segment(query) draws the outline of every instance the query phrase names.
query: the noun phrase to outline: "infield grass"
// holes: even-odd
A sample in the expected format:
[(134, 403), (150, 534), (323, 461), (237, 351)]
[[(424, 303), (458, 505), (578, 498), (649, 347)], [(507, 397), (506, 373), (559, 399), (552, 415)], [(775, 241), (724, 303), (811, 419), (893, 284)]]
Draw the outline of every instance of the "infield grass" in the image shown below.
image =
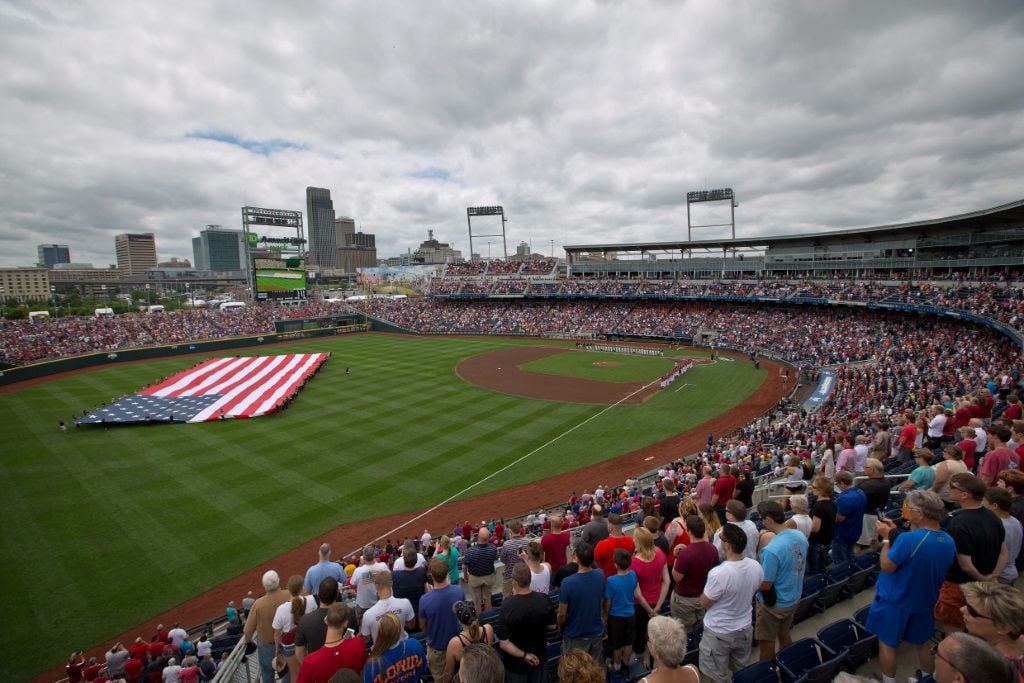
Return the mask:
[(524, 371), (557, 375), (563, 375), (610, 382), (651, 382), (670, 371), (674, 366), (674, 361), (668, 358), (655, 356), (636, 356), (607, 352), (576, 351), (571, 353), (561, 353), (519, 365)]
[[(617, 406), (563, 438), (557, 438), (605, 407), (532, 400), (495, 393), (465, 383), (454, 374), (455, 364), (468, 356), (528, 341), (359, 335), (312, 340), (247, 352), (255, 354), (331, 351), (334, 355), (285, 412), (266, 417), (191, 425), (162, 425), (58, 431), (58, 421), (189, 367), (207, 355), (116, 366), (56, 380), (0, 396), (0, 411), (5, 417), (5, 449), (0, 460), (1, 608), (9, 623), (0, 648), (6, 679), (18, 681), (58, 663), (72, 650), (84, 650), (190, 598), (341, 524), (436, 504), (531, 450), (544, 447), (523, 464), (464, 494), (468, 496), (546, 478), (652, 444), (704, 422), (741, 402), (763, 382), (766, 373), (741, 362), (694, 367), (681, 381), (639, 406)], [(210, 605), (211, 618), (225, 606)], [(352, 539), (352, 549), (368, 539)]]

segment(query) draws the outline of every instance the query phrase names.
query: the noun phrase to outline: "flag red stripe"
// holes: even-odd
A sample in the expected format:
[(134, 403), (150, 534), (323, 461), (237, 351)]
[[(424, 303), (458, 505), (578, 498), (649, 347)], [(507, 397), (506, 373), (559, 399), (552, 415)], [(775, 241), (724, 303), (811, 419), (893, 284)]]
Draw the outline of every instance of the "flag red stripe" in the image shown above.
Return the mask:
[(194, 373), (198, 375), (206, 376), (222, 366), (227, 359), (221, 358), (211, 358), (190, 369), (174, 375), (155, 385), (149, 387), (136, 393), (144, 395), (156, 395), (161, 391), (165, 390), (179, 383), (186, 377)]
[(237, 416), (243, 416), (251, 403), (237, 413), (233, 412), (241, 405), (276, 389), (281, 383), (285, 381), (301, 366), (304, 359), (297, 355), (291, 355), (284, 357), (286, 361), (276, 366), (273, 371), (261, 379), (261, 381), (252, 385), (245, 391), (236, 396), (229, 402), (221, 406), (228, 415)]
[[(293, 371), (275, 386), (270, 388), (256, 399), (239, 416), (249, 417), (258, 416), (277, 409), (299, 384), (314, 371), (322, 362), (322, 354), (315, 354), (305, 359)], [(263, 406), (272, 400), (269, 406)]]

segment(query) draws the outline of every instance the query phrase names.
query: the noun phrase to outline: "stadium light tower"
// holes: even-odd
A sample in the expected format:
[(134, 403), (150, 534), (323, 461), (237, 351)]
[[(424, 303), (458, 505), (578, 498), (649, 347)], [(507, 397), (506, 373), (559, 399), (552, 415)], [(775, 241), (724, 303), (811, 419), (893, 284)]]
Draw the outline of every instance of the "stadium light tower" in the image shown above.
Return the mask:
[[(697, 228), (722, 227), (729, 226), (731, 230), (731, 237), (734, 241), (736, 237), (735, 226), (735, 210), (738, 206), (732, 187), (712, 190), (687, 192), (687, 225), (688, 231), (687, 240), (692, 242), (692, 229)], [(693, 224), (691, 220), (691, 204), (713, 202), (723, 202), (728, 201), (730, 205), (730, 221), (726, 223)]]
[[(474, 237), (501, 237), (504, 260), (508, 261), (508, 254), (506, 237), (505, 232), (505, 223), (508, 222), (503, 210), (503, 206), (486, 206), (482, 207), (467, 207), (467, 222), (469, 234), (470, 252), (471, 259), (473, 252), (473, 241)], [(497, 233), (479, 233), (474, 235), (472, 224), (472, 218), (482, 216), (496, 216), (500, 216), (501, 222), (501, 231)]]

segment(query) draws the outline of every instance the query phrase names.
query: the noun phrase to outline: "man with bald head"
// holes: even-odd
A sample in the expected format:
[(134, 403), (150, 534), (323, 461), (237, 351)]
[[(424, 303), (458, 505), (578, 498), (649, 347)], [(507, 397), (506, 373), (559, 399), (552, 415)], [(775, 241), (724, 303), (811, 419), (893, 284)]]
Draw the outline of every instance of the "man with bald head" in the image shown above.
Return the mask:
[(481, 526), (477, 535), (477, 542), (467, 550), (463, 564), (467, 577), (468, 592), (467, 599), (471, 600), (478, 610), (482, 612), (489, 610), (492, 605), (491, 598), (496, 582), (495, 563), (497, 559), (497, 551), (495, 547), (490, 541), (490, 532), (486, 526)]
[(579, 540), (585, 542), (593, 548), (601, 541), (609, 536), (609, 532), (605, 516), (605, 507), (601, 504), (594, 504), (591, 509), (591, 521), (584, 525)]

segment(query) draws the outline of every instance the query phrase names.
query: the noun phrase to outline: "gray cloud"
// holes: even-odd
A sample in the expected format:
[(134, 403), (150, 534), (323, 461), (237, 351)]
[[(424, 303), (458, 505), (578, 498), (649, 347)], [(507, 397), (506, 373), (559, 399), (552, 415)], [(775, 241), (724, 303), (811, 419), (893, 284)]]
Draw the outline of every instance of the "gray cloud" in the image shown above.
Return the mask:
[(208, 222), (237, 227), (245, 203), (303, 210), (306, 185), (331, 187), (337, 211), (376, 235), (382, 256), (414, 248), (433, 228), (437, 237), (467, 251), (465, 206), (499, 203), (507, 208), (510, 246), (527, 239), (549, 251), (551, 244), (684, 238), (686, 190), (732, 185), (739, 195), (739, 234), (767, 234), (879, 224), (958, 213), (1020, 198), (1024, 175), (1024, 84), (1016, 73), (1024, 60), (1024, 11), (1013, 3), (743, 1), (734, 3), (438, 2), (424, 8), (403, 3), (309, 2), (287, 7), (264, 0), (239, 5), (184, 0), (173, 7), (147, 3), (51, 2), (0, 4), (3, 113), (0, 117), (0, 265), (30, 265), (39, 242), (69, 243), (74, 260), (103, 265), (113, 261), (113, 235), (126, 231), (155, 231), (159, 257), (191, 257), (190, 238)]

